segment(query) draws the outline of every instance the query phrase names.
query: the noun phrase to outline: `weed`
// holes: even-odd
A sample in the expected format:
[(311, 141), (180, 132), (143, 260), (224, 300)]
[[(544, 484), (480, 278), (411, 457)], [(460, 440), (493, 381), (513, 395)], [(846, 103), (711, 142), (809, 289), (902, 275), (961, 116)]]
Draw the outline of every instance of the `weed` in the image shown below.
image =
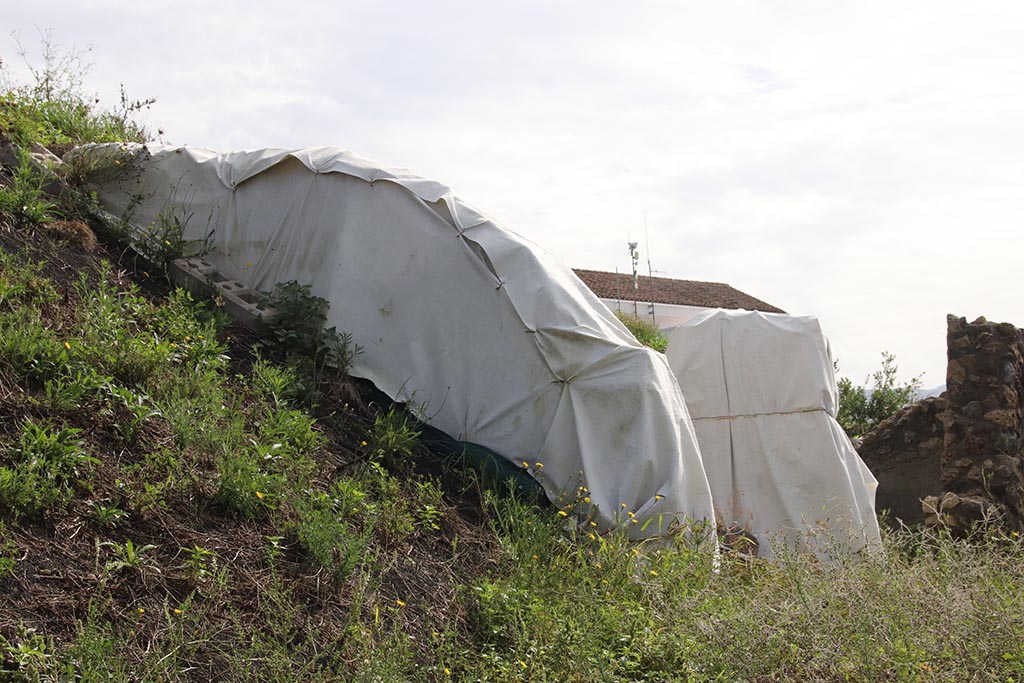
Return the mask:
[(662, 353), (666, 351), (669, 340), (654, 322), (632, 314), (617, 312), (616, 316), (634, 336), (640, 343)]
[(0, 504), (10, 510), (15, 516), (24, 515), (35, 516), (47, 511), (60, 509), (69, 501), (73, 493), (72, 488), (84, 465), (99, 463), (96, 459), (87, 455), (84, 450), (84, 442), (79, 437), (79, 430), (67, 426), (58, 429), (26, 419), (22, 426), (17, 447), (10, 450), (7, 459), (11, 466), (0, 466)]
[(65, 366), (64, 372), (48, 379), (43, 386), (49, 409), (55, 412), (67, 412), (81, 407), (90, 400), (96, 397), (101, 388), (108, 385), (111, 380), (98, 375), (87, 366)]
[(164, 208), (149, 225), (138, 230), (132, 242), (135, 249), (139, 254), (166, 275), (173, 261), (182, 258), (201, 256), (209, 252), (214, 232), (212, 216), (208, 217), (206, 235), (200, 240), (190, 240), (185, 238), (185, 233), (195, 214), (190, 207), (190, 199), (187, 195), (179, 202), (177, 198), (177, 185), (172, 190)]
[[(37, 633), (35, 629), (19, 624), (13, 643), (0, 635), (0, 650), (3, 654), (4, 670), (8, 670), (7, 662), (15, 672), (31, 672), (41, 667), (52, 656), (51, 652), (53, 648), (49, 639)], [(38, 680), (25, 677), (21, 680), (29, 681)]]
[(8, 536), (8, 531), (4, 523), (0, 520), (0, 581), (14, 576), (20, 553), (19, 548)]
[(181, 551), (187, 554), (187, 558), (181, 567), (193, 581), (200, 582), (206, 581), (213, 577), (216, 573), (218, 565), (218, 557), (215, 552), (195, 544), (192, 548), (182, 548)]
[(137, 546), (130, 538), (123, 545), (110, 541), (98, 543), (98, 547), (108, 547), (112, 549), (113, 559), (104, 564), (104, 573), (108, 575), (126, 569), (135, 570), (141, 572), (149, 567), (149, 561), (145, 556), (150, 550), (154, 550), (157, 546), (150, 544)]
[(119, 525), (129, 517), (129, 513), (112, 504), (106, 504), (95, 501), (91, 501), (92, 515), (93, 519), (100, 525), (106, 528), (113, 528)]
[[(96, 109), (97, 101), (83, 92), (84, 79), (92, 67), (84, 59), (90, 49), (63, 51), (53, 39), (52, 30), (39, 32), (41, 63), (36, 63), (14, 33), (16, 51), (26, 64), (34, 82), (28, 86), (14, 86), (5, 82), (6, 92), (0, 95), (0, 125), (19, 146), (26, 146), (31, 143), (68, 145), (89, 142), (145, 141), (149, 136), (143, 127), (134, 121), (134, 117), (156, 101), (151, 98), (131, 100), (122, 88), (119, 106), (112, 110)], [(0, 63), (0, 76), (5, 76)]]
[(249, 448), (239, 448), (224, 454), (218, 465), (219, 476), (218, 487), (214, 500), (225, 509), (247, 518), (254, 518), (259, 511), (271, 508), (275, 503), (286, 479), (282, 474), (272, 471), (275, 447), (272, 445), (264, 448), (252, 441)]
[(407, 414), (391, 406), (387, 412), (378, 414), (370, 431), (367, 438), (367, 450), (371, 458), (377, 461), (382, 462), (391, 468), (395, 468), (401, 463), (408, 463), (419, 440), (419, 433), (414, 424), (414, 420)]
[(19, 154), (19, 165), (15, 168), (10, 186), (0, 184), (0, 220), (5, 220), (16, 226), (34, 226), (43, 224), (52, 218), (56, 205), (44, 198), (43, 187), (46, 181), (44, 174), (37, 168), (37, 164), (27, 149), (20, 149)]
[(297, 500), (296, 509), (298, 517), (293, 530), (300, 545), (316, 563), (323, 567), (336, 582), (342, 581), (365, 559), (364, 554), (372, 536), (373, 526), (367, 523), (360, 531), (358, 521), (350, 515), (341, 514), (346, 507), (351, 505), (351, 499), (345, 501), (322, 492)]
[(149, 397), (113, 383), (107, 383), (105, 387), (111, 398), (121, 409), (121, 419), (116, 420), (115, 424), (122, 439), (129, 444), (135, 442), (143, 425), (149, 420), (156, 417), (162, 417), (161, 412), (149, 404)]

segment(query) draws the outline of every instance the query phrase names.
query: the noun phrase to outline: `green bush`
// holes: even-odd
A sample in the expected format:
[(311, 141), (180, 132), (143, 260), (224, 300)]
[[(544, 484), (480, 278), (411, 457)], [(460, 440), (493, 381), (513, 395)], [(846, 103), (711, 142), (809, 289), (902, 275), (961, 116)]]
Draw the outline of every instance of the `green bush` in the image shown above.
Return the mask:
[(887, 352), (882, 352), (882, 368), (871, 375), (872, 387), (854, 386), (850, 378), (842, 377), (838, 379), (839, 401), (838, 422), (851, 437), (859, 437), (868, 433), (884, 420), (896, 414), (900, 409), (913, 402), (921, 385), (921, 376), (916, 377), (905, 383), (899, 383), (897, 379), (898, 368), (893, 355)]

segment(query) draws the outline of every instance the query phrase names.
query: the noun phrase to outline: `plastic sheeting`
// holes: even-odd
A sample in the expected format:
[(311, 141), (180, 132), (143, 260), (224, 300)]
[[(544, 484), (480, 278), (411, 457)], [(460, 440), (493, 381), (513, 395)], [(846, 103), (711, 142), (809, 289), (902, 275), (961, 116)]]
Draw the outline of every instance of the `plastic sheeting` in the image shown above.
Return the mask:
[[(328, 324), (350, 333), (365, 350), (357, 359), (352, 374), (366, 378), (395, 400), (415, 402), (431, 424), (457, 439), (487, 446), (516, 463), (525, 462), (550, 499), (607, 528), (624, 523), (634, 537), (653, 536), (682, 520), (714, 520), (710, 492), (684, 399), (664, 356), (643, 347), (572, 272), (541, 249), (499, 225), (454, 196), (446, 186), (396, 169), (386, 169), (334, 147), (228, 153), (153, 145), (145, 149), (130, 148), (120, 178), (98, 187), (100, 202), (117, 215), (130, 214), (134, 225), (145, 225), (171, 215), (189, 216), (184, 239), (201, 240), (212, 229), (212, 252), (205, 256), (225, 275), (255, 289), (271, 291), (277, 283), (298, 280), (329, 302)], [(125, 152), (101, 146), (75, 150), (99, 163)]]
[(880, 541), (874, 506), (876, 481), (837, 422), (838, 396), (830, 351), (816, 318), (743, 311), (707, 310), (673, 330), (667, 350), (670, 365), (684, 392), (695, 427), (720, 525), (749, 531), (758, 539), (760, 555), (771, 556), (782, 545), (812, 548), (819, 553), (854, 552)]

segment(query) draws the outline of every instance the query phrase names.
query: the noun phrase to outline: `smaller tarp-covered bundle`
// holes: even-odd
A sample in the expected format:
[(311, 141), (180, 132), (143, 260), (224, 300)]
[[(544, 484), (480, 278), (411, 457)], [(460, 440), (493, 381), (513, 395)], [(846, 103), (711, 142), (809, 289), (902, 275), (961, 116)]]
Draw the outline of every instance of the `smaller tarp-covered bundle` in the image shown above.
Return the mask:
[(876, 482), (837, 422), (838, 396), (831, 354), (816, 317), (712, 309), (700, 314), (673, 330), (667, 350), (668, 360), (683, 390), (694, 424), (720, 524), (754, 534), (762, 556), (776, 555), (781, 546), (810, 547), (820, 554), (855, 552), (881, 541), (874, 506)]

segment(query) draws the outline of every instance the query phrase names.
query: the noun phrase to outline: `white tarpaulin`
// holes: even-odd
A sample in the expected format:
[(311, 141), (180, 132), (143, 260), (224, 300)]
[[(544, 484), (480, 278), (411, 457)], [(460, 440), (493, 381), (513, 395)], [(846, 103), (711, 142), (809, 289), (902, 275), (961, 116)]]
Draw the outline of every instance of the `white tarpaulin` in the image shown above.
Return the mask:
[[(714, 520), (710, 492), (683, 397), (664, 357), (640, 345), (572, 272), (541, 249), (500, 226), (454, 196), (447, 187), (400, 170), (386, 169), (336, 148), (228, 153), (153, 145), (121, 163), (128, 171), (97, 189), (102, 203), (118, 216), (131, 209), (133, 225), (146, 225), (174, 211), (190, 216), (184, 239), (201, 239), (213, 229), (211, 260), (222, 274), (263, 292), (295, 279), (329, 302), (328, 324), (349, 333), (365, 350), (357, 359), (352, 374), (369, 379), (395, 400), (416, 402), (433, 425), (455, 438), (487, 446), (514, 462), (526, 461), (551, 500), (589, 494), (590, 504), (580, 504), (604, 529), (624, 519), (635, 537), (663, 532), (674, 519)], [(96, 160), (119, 151), (103, 146), (75, 150)]]
[(743, 311), (707, 310), (673, 330), (667, 351), (670, 364), (684, 392), (697, 434), (720, 525), (742, 528), (757, 537), (762, 555), (770, 556), (779, 543), (812, 548), (819, 552), (854, 551), (879, 542), (879, 529), (874, 508), (876, 481), (835, 419), (839, 402), (831, 355), (816, 318)]

